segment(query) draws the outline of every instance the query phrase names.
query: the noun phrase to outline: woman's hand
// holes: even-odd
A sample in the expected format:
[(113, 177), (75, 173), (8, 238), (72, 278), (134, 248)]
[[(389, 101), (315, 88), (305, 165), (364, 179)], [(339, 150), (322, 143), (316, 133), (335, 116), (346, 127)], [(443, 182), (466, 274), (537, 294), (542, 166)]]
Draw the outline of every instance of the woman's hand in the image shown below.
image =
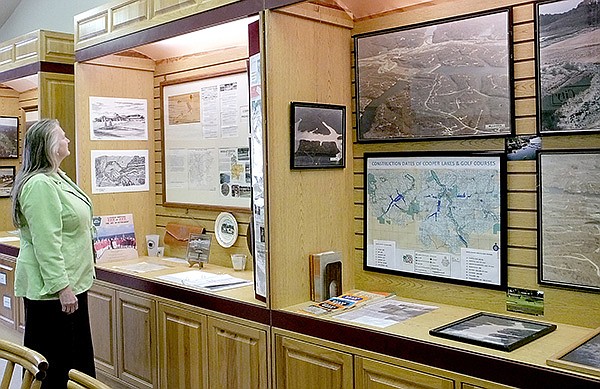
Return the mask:
[(78, 308), (78, 302), (77, 298), (74, 294), (69, 286), (59, 291), (59, 297), (62, 307), (62, 311), (68, 314), (75, 312)]

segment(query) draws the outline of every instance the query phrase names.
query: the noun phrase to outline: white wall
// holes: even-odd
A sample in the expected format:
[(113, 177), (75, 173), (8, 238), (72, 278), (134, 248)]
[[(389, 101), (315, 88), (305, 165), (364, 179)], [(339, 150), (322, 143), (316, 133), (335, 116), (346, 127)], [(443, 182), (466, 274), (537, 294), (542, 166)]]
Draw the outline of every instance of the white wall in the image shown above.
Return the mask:
[[(25, 34), (35, 30), (42, 29), (59, 32), (74, 33), (74, 16), (81, 13), (96, 7), (111, 2), (108, 0), (22, 0), (17, 6), (12, 14), (0, 28), (0, 42), (8, 40)], [(2, 2), (4, 0), (0, 0), (0, 7)]]

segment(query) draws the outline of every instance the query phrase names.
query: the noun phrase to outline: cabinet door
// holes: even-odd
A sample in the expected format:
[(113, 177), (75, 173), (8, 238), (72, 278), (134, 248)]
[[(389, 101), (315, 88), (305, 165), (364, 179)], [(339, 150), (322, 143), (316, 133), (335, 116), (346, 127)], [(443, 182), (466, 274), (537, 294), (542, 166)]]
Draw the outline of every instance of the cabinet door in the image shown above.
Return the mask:
[(159, 351), (160, 375), (159, 379), (161, 388), (192, 388), (199, 389), (208, 388), (208, 366), (206, 316), (202, 314), (165, 304), (159, 303), (158, 313), (159, 317)]
[(278, 335), (276, 339), (276, 353), (275, 357), (276, 373), (276, 388), (281, 389), (303, 389), (308, 388), (331, 389), (353, 389), (353, 360), (351, 354), (346, 353)]
[(156, 337), (156, 309), (154, 300), (123, 292), (116, 291), (117, 305), (118, 374), (117, 376), (126, 382), (138, 388), (152, 388), (156, 386), (157, 376)]
[(219, 319), (208, 317), (209, 360), (209, 383), (211, 389), (228, 388), (244, 389), (248, 388), (259, 389), (268, 388), (267, 351), (267, 338), (266, 331)]
[(454, 382), (453, 380), (422, 372), (382, 362), (360, 357), (356, 357), (355, 371), (356, 379), (356, 389), (418, 389), (425, 388), (448, 389), (454, 388)]
[(16, 328), (15, 319), (16, 321), (14, 290), (14, 268), (15, 264), (11, 257), (0, 254), (0, 322), (9, 327), (14, 329)]
[(110, 288), (94, 284), (88, 292), (88, 301), (91, 329), (94, 351), (95, 363), (97, 368), (108, 373), (113, 376), (117, 377), (117, 365), (116, 330), (115, 321), (116, 317), (115, 304), (115, 291)]

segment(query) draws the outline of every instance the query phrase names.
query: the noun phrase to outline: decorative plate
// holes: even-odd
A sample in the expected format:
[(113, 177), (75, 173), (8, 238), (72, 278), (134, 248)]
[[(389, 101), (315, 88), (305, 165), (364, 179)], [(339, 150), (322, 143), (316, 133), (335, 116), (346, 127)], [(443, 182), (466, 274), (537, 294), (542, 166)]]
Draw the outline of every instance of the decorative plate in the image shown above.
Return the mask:
[(233, 246), (238, 236), (238, 226), (237, 222), (235, 218), (231, 213), (225, 212), (221, 212), (216, 219), (215, 224), (215, 236), (218, 243), (223, 247), (227, 248)]

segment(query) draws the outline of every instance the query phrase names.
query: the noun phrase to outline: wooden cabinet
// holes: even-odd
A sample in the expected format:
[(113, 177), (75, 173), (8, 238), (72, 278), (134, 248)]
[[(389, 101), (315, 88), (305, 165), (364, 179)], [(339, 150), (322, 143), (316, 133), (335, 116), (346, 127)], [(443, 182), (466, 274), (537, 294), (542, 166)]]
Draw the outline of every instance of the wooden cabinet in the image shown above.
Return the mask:
[(156, 388), (157, 376), (156, 338), (157, 334), (155, 301), (148, 298), (98, 285), (94, 285), (89, 294), (90, 317), (96, 364), (99, 371), (99, 376), (107, 378), (115, 386), (138, 388)]
[(347, 353), (286, 337), (277, 335), (275, 339), (275, 353), (276, 389), (300, 389), (309, 388), (332, 389), (354, 389), (353, 376), (353, 358), (352, 354)]
[(208, 388), (208, 378), (207, 323), (206, 315), (168, 304), (159, 303), (158, 307), (159, 339), (159, 380), (161, 388), (194, 388), (201, 389)]
[(395, 389), (399, 388), (408, 389), (422, 389), (426, 388), (449, 389), (454, 389), (454, 380), (422, 372), (362, 357), (356, 357), (355, 362), (355, 389)]
[(208, 317), (209, 369), (210, 373), (209, 380), (211, 389), (226, 389), (230, 388), (243, 389), (269, 388), (268, 370), (267, 331), (212, 317)]

